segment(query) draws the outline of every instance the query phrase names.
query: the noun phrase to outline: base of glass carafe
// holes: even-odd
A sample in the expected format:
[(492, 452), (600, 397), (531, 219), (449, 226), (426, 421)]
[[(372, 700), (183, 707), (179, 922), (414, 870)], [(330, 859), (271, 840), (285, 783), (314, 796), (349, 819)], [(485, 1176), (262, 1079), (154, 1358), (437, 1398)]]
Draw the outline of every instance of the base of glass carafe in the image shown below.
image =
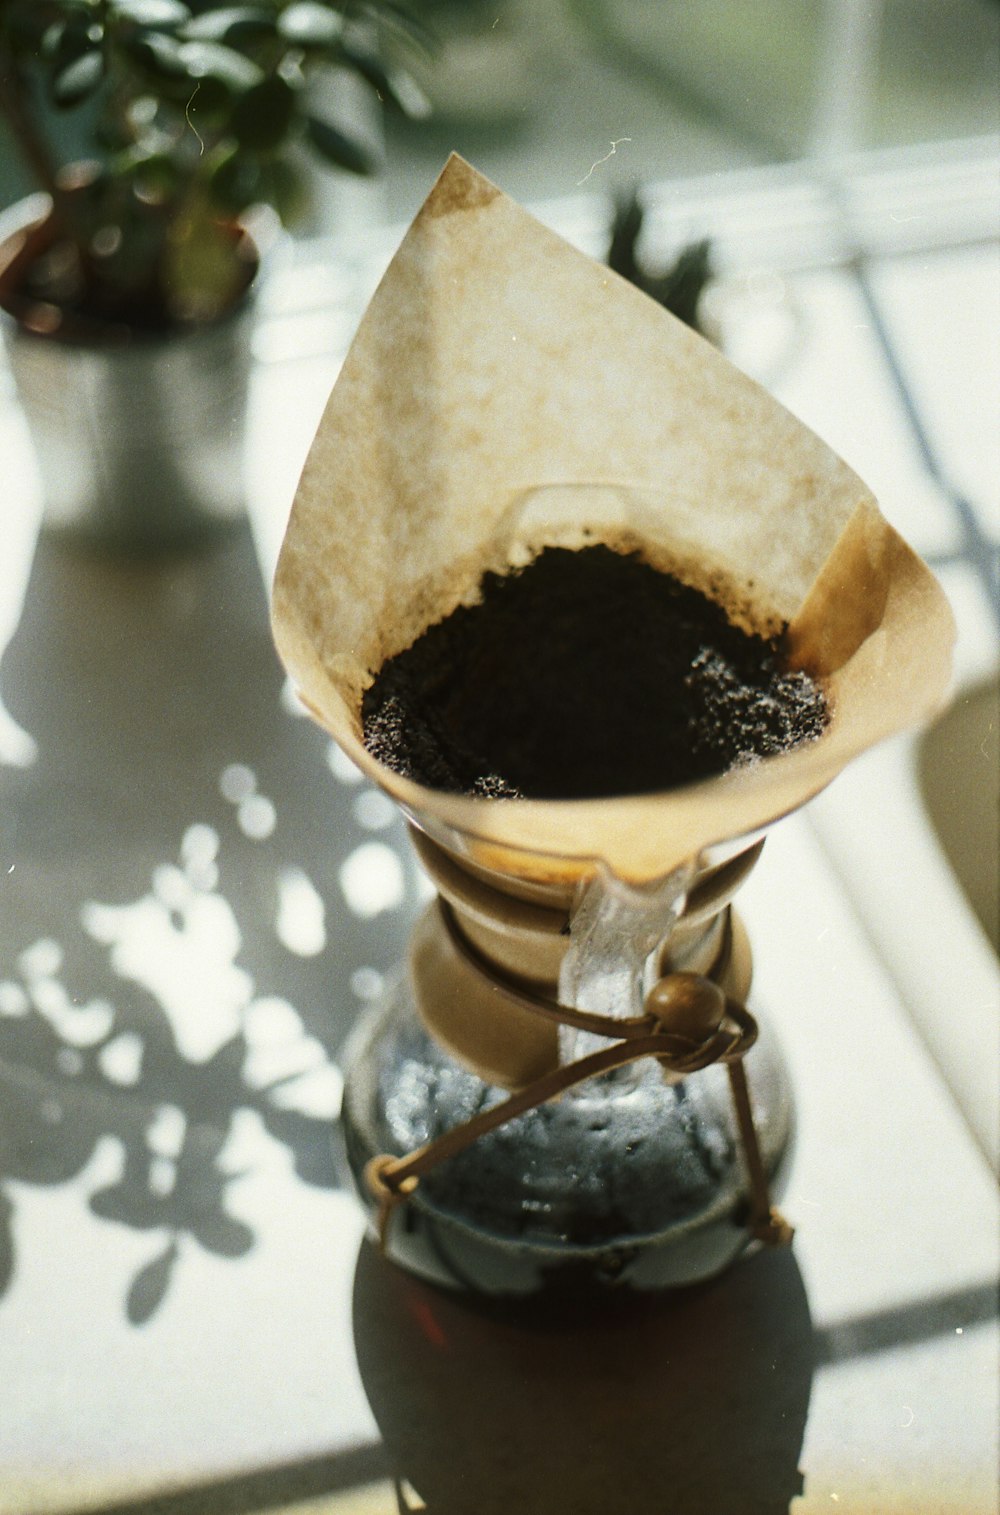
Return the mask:
[[(651, 1059), (632, 1070), (603, 1076), (511, 1121), (425, 1175), (413, 1193), (391, 1209), (381, 1233), (386, 1254), (403, 1268), (438, 1285), (494, 1296), (526, 1296), (543, 1292), (648, 1291), (683, 1286), (715, 1276), (754, 1243), (751, 1195), (725, 1068), (717, 1065), (670, 1083)], [(363, 1177), (367, 1164), (379, 1154), (403, 1155), (504, 1096), (463, 1068), (428, 1035), (402, 978), (359, 1026), (350, 1051), (341, 1127), (343, 1157), (374, 1227), (378, 1220), (376, 1203)], [(788, 1168), (793, 1124), (788, 1078), (775, 1041), (765, 1025), (745, 1064), (762, 1158), (775, 1197)]]

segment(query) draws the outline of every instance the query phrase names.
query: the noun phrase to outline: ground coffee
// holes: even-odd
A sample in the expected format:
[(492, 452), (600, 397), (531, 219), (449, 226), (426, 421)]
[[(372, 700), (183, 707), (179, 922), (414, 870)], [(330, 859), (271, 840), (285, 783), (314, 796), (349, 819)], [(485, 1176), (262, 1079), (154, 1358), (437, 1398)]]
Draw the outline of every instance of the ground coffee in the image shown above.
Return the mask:
[(719, 604), (641, 559), (596, 546), (577, 551), (548, 547), (522, 571), (484, 577), (479, 604), (459, 608), (382, 666), (363, 700), (364, 741), (370, 752), (397, 772), (436, 789), (487, 797), (588, 798), (663, 790), (711, 776), (818, 736), (828, 719), (823, 693), (806, 674), (784, 668), (778, 639), (764, 639), (733, 626)]

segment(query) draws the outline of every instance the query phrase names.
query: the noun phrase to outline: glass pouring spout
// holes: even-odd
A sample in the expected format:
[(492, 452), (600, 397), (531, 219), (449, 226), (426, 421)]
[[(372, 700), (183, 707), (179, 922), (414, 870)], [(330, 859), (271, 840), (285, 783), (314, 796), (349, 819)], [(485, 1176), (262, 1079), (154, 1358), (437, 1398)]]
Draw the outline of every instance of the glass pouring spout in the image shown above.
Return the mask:
[[(654, 950), (665, 951), (683, 910), (694, 866), (686, 864), (657, 881), (638, 886), (626, 884), (602, 868), (582, 887), (569, 918), (569, 945), (560, 970), (558, 990), (561, 1003), (618, 1020), (641, 1014), (647, 988), (647, 969)], [(568, 1064), (594, 1050), (607, 1040), (594, 1033), (567, 1026), (560, 1029), (560, 1059)]]

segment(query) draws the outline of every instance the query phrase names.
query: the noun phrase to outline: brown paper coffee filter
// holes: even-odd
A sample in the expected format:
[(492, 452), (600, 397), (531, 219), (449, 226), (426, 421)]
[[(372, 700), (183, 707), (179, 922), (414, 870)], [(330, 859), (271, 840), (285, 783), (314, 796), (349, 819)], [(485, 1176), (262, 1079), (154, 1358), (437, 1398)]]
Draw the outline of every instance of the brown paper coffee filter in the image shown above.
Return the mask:
[[(324, 413), (297, 491), (274, 585), (274, 633), (282, 657), (307, 706), (344, 749), (435, 839), (483, 867), (533, 880), (569, 881), (592, 872), (598, 860), (632, 882), (659, 877), (709, 845), (756, 831), (817, 793), (857, 752), (933, 711), (946, 692), (953, 627), (948, 606), (932, 575), (882, 518), (867, 487), (828, 447), (710, 345), (626, 282), (566, 244), (454, 155), (414, 221), (365, 313)], [(386, 658), (409, 646), (426, 627), (474, 598), (482, 573), (528, 560), (543, 545), (581, 546), (593, 541), (642, 550), (650, 561), (713, 593), (743, 625), (767, 633), (788, 622), (793, 659), (821, 679), (831, 706), (830, 726), (816, 742), (696, 785), (655, 795), (585, 801), (492, 801), (442, 794), (401, 778), (367, 755), (361, 739), (360, 697)]]

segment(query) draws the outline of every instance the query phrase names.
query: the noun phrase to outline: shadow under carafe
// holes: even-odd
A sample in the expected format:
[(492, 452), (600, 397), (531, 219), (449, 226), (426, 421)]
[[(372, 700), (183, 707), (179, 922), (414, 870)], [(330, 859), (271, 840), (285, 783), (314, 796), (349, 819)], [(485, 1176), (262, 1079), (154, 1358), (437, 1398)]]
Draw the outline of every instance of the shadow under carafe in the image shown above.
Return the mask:
[[(569, 1303), (485, 1304), (443, 1293), (394, 1268), (366, 1242), (359, 1255), (354, 1288), (354, 1335), (361, 1376), (399, 1485), (416, 1490), (429, 1515), (693, 1515), (787, 1515), (791, 1500), (803, 1492), (799, 1464), (813, 1373), (812, 1329), (805, 1288), (792, 1250), (756, 1253), (712, 1283), (655, 1297), (631, 1298), (594, 1311)], [(423, 1506), (400, 1492), (400, 1510)]]

